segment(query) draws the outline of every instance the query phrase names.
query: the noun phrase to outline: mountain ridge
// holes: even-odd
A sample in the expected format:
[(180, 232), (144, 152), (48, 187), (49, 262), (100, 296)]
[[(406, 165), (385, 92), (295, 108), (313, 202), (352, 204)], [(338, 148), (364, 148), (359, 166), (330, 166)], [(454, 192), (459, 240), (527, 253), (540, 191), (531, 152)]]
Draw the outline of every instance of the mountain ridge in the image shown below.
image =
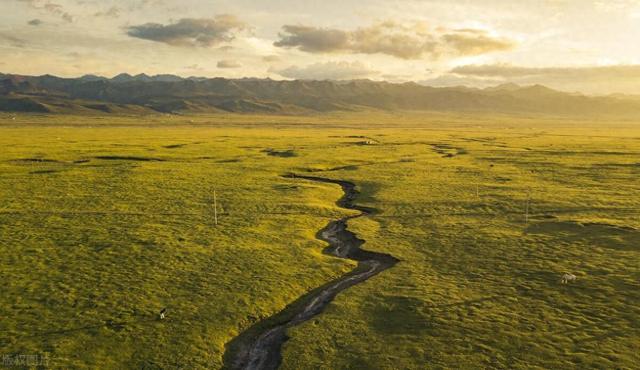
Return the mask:
[(238, 113), (266, 113), (291, 114), (361, 110), (397, 110), (512, 113), (583, 116), (640, 117), (640, 101), (613, 95), (596, 97), (558, 91), (541, 85), (524, 86), (505, 84), (483, 89), (464, 87), (434, 87), (421, 85), (414, 82), (396, 83), (361, 80), (333, 81), (329, 80), (279, 80), (252, 78), (230, 79), (223, 78), (183, 77), (166, 74), (151, 76), (144, 74), (132, 75), (125, 73), (109, 78), (89, 74), (78, 78), (63, 78), (50, 75), (32, 76), (0, 73), (0, 111), (55, 113), (86, 112), (117, 113), (130, 111), (134, 113), (207, 113), (231, 112)]

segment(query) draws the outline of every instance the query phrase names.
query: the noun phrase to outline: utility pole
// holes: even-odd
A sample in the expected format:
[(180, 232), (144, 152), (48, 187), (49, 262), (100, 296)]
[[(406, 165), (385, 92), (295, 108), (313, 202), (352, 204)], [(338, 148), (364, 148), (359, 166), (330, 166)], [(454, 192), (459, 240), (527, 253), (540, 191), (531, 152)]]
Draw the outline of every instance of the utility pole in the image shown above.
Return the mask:
[(215, 225), (218, 225), (217, 212), (217, 201), (216, 192), (214, 189), (213, 193), (214, 203), (214, 219)]

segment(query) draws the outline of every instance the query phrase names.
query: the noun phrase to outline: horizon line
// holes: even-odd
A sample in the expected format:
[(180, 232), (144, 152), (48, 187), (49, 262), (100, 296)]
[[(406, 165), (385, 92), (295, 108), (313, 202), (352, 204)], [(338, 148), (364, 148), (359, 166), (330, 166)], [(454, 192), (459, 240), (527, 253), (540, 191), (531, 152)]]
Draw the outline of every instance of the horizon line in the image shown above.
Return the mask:
[(543, 87), (558, 92), (570, 94), (579, 94), (591, 97), (604, 97), (620, 95), (627, 96), (635, 96), (638, 94), (631, 94), (619, 92), (614, 92), (606, 94), (592, 94), (581, 91), (573, 91), (560, 89), (543, 84), (538, 83), (534, 84), (520, 84), (509, 81), (483, 87), (462, 84), (446, 86), (433, 85), (421, 83), (415, 80), (401, 81), (375, 80), (370, 78), (348, 79), (276, 79), (269, 77), (255, 77), (247, 76), (234, 78), (218, 76), (213, 77), (199, 76), (193, 75), (187, 76), (171, 73), (149, 74), (145, 72), (134, 74), (127, 72), (122, 72), (110, 77), (92, 73), (86, 73), (80, 76), (70, 77), (66, 77), (48, 73), (37, 75), (14, 73), (0, 72), (0, 75), (5, 76), (36, 77), (35, 78), (50, 76), (56, 78), (74, 80), (80, 79), (84, 77), (93, 77), (110, 81), (120, 76), (125, 75), (134, 78), (143, 76), (151, 78), (165, 76), (175, 77), (184, 80), (196, 79), (207, 80), (219, 79), (222, 80), (257, 80), (281, 82), (328, 82), (345, 83), (363, 81), (396, 85), (414, 84), (423, 87), (428, 87), (436, 89), (448, 89), (463, 88), (471, 90), (483, 91), (506, 86), (513, 86), (519, 88)]

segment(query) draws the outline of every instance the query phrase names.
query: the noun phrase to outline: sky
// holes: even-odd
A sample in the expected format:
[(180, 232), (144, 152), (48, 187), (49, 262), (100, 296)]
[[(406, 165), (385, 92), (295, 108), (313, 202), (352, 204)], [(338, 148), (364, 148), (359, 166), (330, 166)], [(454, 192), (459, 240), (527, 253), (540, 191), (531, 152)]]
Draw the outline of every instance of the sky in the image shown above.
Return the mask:
[(640, 0), (261, 0), (0, 0), (0, 72), (33, 75), (51, 74), (64, 77), (92, 74), (110, 77), (120, 73), (173, 74), (189, 76), (241, 78), (252, 77), (279, 79), (367, 79), (400, 82), (412, 81), (428, 85), (486, 87), (504, 83), (539, 84), (566, 91), (579, 91), (587, 94), (640, 93)]

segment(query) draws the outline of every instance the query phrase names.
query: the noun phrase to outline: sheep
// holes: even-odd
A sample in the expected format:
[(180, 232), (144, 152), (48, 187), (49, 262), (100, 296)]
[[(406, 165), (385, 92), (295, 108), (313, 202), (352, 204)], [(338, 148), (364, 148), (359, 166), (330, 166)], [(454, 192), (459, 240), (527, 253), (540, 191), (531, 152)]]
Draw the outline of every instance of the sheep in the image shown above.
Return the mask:
[(566, 284), (571, 281), (576, 281), (577, 277), (574, 275), (570, 273), (566, 273), (562, 276), (561, 280), (561, 284)]

